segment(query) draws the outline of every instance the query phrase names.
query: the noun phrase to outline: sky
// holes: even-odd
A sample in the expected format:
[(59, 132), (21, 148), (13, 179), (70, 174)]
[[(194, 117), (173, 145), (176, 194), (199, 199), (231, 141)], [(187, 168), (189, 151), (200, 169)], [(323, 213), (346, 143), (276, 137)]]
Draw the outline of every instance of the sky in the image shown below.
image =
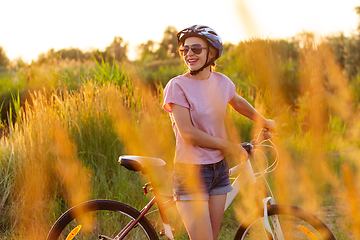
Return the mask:
[(136, 58), (136, 46), (149, 40), (161, 42), (165, 28), (171, 25), (180, 30), (195, 24), (201, 24), (211, 26), (219, 34), (224, 42), (236, 43), (256, 37), (263, 38), (289, 38), (304, 31), (314, 32), (322, 36), (344, 33), (348, 36), (356, 30), (359, 18), (354, 9), (356, 6), (360, 6), (360, 0), (236, 0), (184, 0), (180, 1), (168, 0), (64, 0), (60, 1), (48, 0), (0, 0), (0, 43), (10, 60), (20, 57), (25, 61), (36, 60), (40, 53), (45, 53), (52, 48), (56, 50), (73, 47), (86, 51), (93, 49), (105, 50), (113, 40), (115, 36), (121, 36), (129, 45), (129, 51), (128, 55), (130, 59)]

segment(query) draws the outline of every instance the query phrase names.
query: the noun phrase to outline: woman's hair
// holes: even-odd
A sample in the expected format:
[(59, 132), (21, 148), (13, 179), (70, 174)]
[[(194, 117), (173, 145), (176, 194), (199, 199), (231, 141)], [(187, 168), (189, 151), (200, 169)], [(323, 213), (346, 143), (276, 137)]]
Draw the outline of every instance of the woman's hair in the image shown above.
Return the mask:
[[(218, 50), (216, 49), (211, 45), (209, 45), (209, 51), (214, 55), (212, 56), (216, 56), (218, 53), (217, 54)], [(216, 65), (216, 60), (214, 63), (210, 65), (211, 71), (215, 71)]]

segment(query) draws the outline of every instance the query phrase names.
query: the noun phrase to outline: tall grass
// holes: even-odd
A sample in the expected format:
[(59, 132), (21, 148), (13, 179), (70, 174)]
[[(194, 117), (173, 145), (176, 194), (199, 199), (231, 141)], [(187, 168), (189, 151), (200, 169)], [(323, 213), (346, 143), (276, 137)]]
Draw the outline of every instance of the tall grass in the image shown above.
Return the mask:
[(258, 57), (250, 59), (250, 64), (256, 67), (254, 74), (255, 79), (268, 87), (264, 94), (258, 96), (256, 103), (261, 111), (277, 120), (280, 136), (277, 140), (281, 161), (279, 166), (272, 176), (273, 183), (278, 202), (298, 205), (318, 214), (325, 219), (329, 213), (337, 215), (329, 222), (330, 226), (338, 235), (338, 239), (359, 239), (359, 213), (353, 210), (355, 206), (359, 206), (359, 181), (358, 177), (359, 161), (359, 108), (354, 102), (354, 97), (351, 93), (351, 88), (349, 80), (337, 63), (330, 47), (324, 43), (315, 44), (314, 38), (310, 35), (306, 35), (302, 40), (303, 47), (299, 50), (298, 72), (299, 76), (299, 90), (300, 94), (295, 106), (287, 105), (286, 94), (277, 80), (279, 76), (279, 62), (272, 57), (278, 53), (269, 51), (265, 44), (259, 43), (248, 50), (250, 54)]
[(1, 202), (4, 207), (2, 225), (6, 234), (11, 233), (13, 238), (44, 238), (50, 225), (66, 208), (90, 198), (108, 198), (120, 200), (138, 207), (146, 200), (142, 195), (141, 180), (138, 175), (120, 168), (117, 162), (119, 156), (126, 153), (172, 159), (173, 145), (169, 120), (162, 112), (159, 100), (133, 79), (133, 83), (117, 65), (110, 67), (104, 63), (94, 70), (94, 78), (87, 79), (78, 91), (63, 90), (50, 93), (46, 91), (38, 91), (31, 94), (32, 105), (27, 104), (19, 111), (18, 122), (14, 123), (11, 134), (1, 139), (2, 191)]
[[(69, 207), (84, 200), (96, 198), (110, 198), (126, 202), (139, 208), (147, 199), (141, 194), (142, 175), (122, 169), (116, 162), (121, 154), (129, 154), (160, 157), (169, 163), (165, 176), (161, 175), (163, 191), (170, 191), (172, 162), (175, 144), (170, 122), (166, 113), (161, 109), (162, 85), (158, 85), (156, 91), (144, 84), (132, 65), (111, 65), (104, 62), (91, 65), (87, 72), (80, 76), (81, 82), (75, 91), (65, 88), (57, 88), (33, 91), (30, 102), (17, 109), (18, 120), (13, 123), (11, 132), (1, 138), (0, 151), (0, 215), (1, 237), (7, 239), (37, 239), (44, 238), (50, 226), (59, 215)], [(280, 152), (280, 166), (269, 178), (278, 203), (294, 204), (316, 213), (328, 222), (338, 239), (359, 239), (360, 214), (356, 210), (359, 206), (359, 138), (360, 132), (358, 99), (354, 87), (335, 61), (331, 49), (324, 43), (315, 45), (312, 37), (303, 39), (296, 68), (289, 71), (285, 61), (281, 61), (280, 54), (265, 41), (252, 41), (248, 45), (239, 47), (239, 58), (228, 66), (220, 64), (219, 69), (230, 76), (237, 85), (237, 91), (254, 105), (264, 116), (276, 119), (278, 126), (278, 136), (275, 140)], [(259, 127), (229, 109), (226, 121), (230, 139), (237, 141), (250, 140)], [(251, 202), (243, 202), (241, 197), (233, 206), (235, 211), (227, 213), (220, 239), (229, 239), (236, 227), (238, 218), (242, 218)], [(299, 93), (296, 99), (290, 98), (283, 81), (289, 74), (296, 79), (298, 88), (289, 90)], [(58, 69), (55, 75), (48, 74), (50, 83), (66, 70)], [(45, 72), (33, 70), (34, 77), (42, 78)], [(176, 220), (176, 212), (171, 214)]]

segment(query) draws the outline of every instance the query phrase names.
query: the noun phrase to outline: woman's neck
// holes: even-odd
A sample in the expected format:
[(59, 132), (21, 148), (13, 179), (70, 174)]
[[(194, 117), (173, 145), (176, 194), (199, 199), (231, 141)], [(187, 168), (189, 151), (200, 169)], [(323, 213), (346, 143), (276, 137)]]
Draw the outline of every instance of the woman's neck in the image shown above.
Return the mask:
[(212, 72), (211, 73), (210, 67), (210, 66), (206, 68), (202, 71), (201, 71), (194, 75), (191, 75), (189, 71), (186, 75), (186, 76), (195, 80), (207, 80), (210, 76)]

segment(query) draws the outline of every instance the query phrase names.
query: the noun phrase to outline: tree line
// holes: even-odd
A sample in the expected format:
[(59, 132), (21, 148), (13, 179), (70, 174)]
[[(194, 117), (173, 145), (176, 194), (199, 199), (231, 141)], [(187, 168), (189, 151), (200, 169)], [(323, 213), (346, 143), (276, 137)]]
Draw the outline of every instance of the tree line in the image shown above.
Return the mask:
[[(103, 60), (112, 63), (114, 60), (118, 62), (128, 61), (128, 44), (122, 37), (116, 36), (108, 47), (106, 47), (105, 51), (101, 51), (98, 49), (90, 51), (83, 51), (77, 48), (66, 48), (55, 51), (53, 48), (46, 52), (39, 55), (37, 60), (33, 61), (31, 64), (41, 65), (51, 61), (64, 59), (80, 61), (95, 60), (99, 62)], [(332, 46), (336, 60), (348, 75), (350, 79), (352, 79), (360, 74), (360, 28), (358, 27), (357, 31), (350, 36), (346, 36), (341, 32), (335, 36), (328, 36), (324, 39)], [(148, 64), (160, 61), (162, 66), (168, 64), (163, 60), (179, 59), (179, 55), (177, 51), (177, 40), (176, 36), (177, 30), (174, 26), (170, 26), (165, 29), (163, 38), (160, 43), (150, 40), (138, 46), (139, 60), (138, 58), (137, 63)], [(7, 67), (11, 62), (7, 56), (2, 46), (0, 46), (0, 67)], [(296, 59), (296, 48), (289, 48), (289, 55)], [(288, 46), (293, 46), (297, 43), (292, 40), (284, 40)], [(26, 64), (20, 59), (15, 59), (17, 65), (23, 66)], [(231, 49), (232, 44), (225, 44), (225, 49)], [(356, 10), (360, 17), (360, 6), (356, 8)], [(239, 42), (239, 46), (243, 44)], [(171, 65), (171, 61), (167, 63)]]
[[(30, 63), (40, 65), (54, 60), (59, 60), (64, 59), (81, 61), (92, 60), (94, 59), (101, 62), (103, 60), (112, 63), (114, 60), (118, 62), (127, 61), (128, 43), (122, 37), (116, 36), (111, 43), (103, 52), (98, 49), (87, 51), (83, 51), (78, 48), (66, 48), (55, 51), (54, 47), (45, 53), (41, 53), (36, 60)], [(172, 26), (168, 26), (165, 30), (162, 42), (157, 43), (152, 40), (150, 40), (138, 46), (140, 53), (140, 61), (148, 61), (179, 57), (177, 50), (177, 40), (176, 36), (177, 32), (176, 28)], [(0, 46), (0, 66), (7, 66), (10, 62), (9, 58), (7, 57), (3, 47)], [(17, 62), (22, 62), (22, 59), (16, 59)]]
[[(108, 47), (102, 52), (98, 49), (85, 52), (77, 48), (67, 48), (56, 51), (52, 49), (45, 53), (41, 53), (36, 61), (33, 61), (31, 64), (39, 65), (50, 62), (64, 59), (80, 61), (95, 60), (99, 62), (105, 61), (111, 64), (115, 61), (120, 62), (129, 60), (127, 54), (129, 45), (122, 37), (116, 36)], [(152, 71), (157, 70), (161, 67), (178, 63), (179, 55), (177, 51), (177, 39), (176, 35), (178, 31), (174, 26), (169, 26), (165, 29), (162, 41), (158, 43), (152, 40), (143, 43), (138, 46), (138, 53), (139, 59), (135, 62), (142, 66), (150, 66)], [(350, 79), (356, 78), (360, 73), (360, 21), (357, 30), (350, 36), (346, 36), (341, 31), (336, 35), (324, 37), (324, 39), (333, 49), (336, 60), (348, 75)], [(287, 54), (291, 56), (292, 60), (296, 61), (297, 49), (302, 47), (297, 45), (296, 36), (292, 39), (288, 40), (281, 40), (282, 44), (281, 49), (285, 45), (292, 46), (287, 48), (289, 52)], [(0, 66), (4, 67), (9, 65), (10, 61), (1, 45), (0, 47)], [(15, 59), (16, 65), (24, 66), (26, 64), (20, 59)], [(233, 44), (227, 43), (224, 47), (225, 49), (232, 49)], [(360, 18), (360, 6), (354, 9)], [(243, 46), (244, 42), (240, 42), (237, 46)], [(145, 76), (148, 81), (155, 80)]]

